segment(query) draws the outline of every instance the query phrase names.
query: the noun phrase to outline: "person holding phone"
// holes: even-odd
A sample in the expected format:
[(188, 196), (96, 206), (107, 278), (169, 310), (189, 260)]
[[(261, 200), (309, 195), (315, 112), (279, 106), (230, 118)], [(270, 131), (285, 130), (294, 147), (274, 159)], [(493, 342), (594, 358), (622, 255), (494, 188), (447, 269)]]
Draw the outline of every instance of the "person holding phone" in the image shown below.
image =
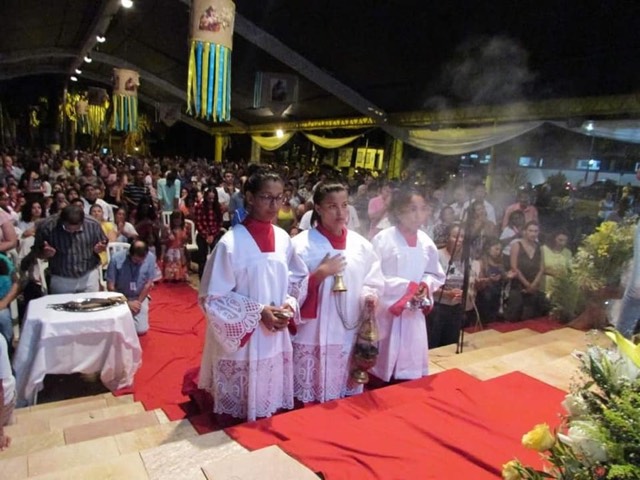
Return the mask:
[(94, 219), (85, 215), (82, 207), (77, 205), (71, 205), (64, 208), (59, 215), (48, 218), (36, 226), (34, 245), (34, 250), (39, 257), (48, 260), (51, 279), (49, 286), (49, 293), (54, 294), (88, 292), (94, 292), (99, 291), (99, 271), (100, 259), (99, 254), (105, 251), (108, 241), (99, 223)]

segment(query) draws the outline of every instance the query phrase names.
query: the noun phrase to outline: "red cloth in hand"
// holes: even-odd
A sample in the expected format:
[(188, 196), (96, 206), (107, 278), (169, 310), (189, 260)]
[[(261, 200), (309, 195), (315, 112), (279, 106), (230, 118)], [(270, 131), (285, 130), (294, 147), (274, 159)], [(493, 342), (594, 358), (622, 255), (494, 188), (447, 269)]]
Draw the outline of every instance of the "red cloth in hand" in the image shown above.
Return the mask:
[(406, 305), (415, 295), (418, 291), (420, 285), (414, 282), (410, 282), (408, 286), (405, 294), (395, 303), (389, 308), (389, 312), (396, 317), (401, 315)]

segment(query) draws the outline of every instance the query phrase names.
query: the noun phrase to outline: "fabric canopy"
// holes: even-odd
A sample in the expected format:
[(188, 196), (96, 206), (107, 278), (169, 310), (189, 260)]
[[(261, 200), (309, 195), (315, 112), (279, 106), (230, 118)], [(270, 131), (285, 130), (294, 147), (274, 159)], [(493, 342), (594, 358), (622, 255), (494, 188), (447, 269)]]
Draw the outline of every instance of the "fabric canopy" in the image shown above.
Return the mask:
[(579, 127), (570, 127), (564, 122), (553, 122), (553, 124), (562, 128), (578, 133), (590, 136), (611, 139), (625, 142), (636, 143), (640, 143), (640, 120), (607, 120), (599, 121), (586, 121)]
[(302, 132), (310, 141), (319, 146), (323, 148), (329, 149), (333, 149), (342, 147), (350, 143), (362, 135), (357, 135), (348, 137), (340, 138), (330, 138), (322, 137), (312, 134)]
[[(357, 135), (348, 137), (336, 138), (331, 138), (323, 137), (309, 133), (302, 132), (311, 142), (323, 148), (330, 149), (340, 148), (352, 142), (362, 135)], [(276, 150), (288, 142), (293, 136), (295, 132), (288, 133), (284, 133), (282, 137), (272, 136), (267, 137), (258, 135), (253, 135), (250, 137), (264, 149), (270, 151)]]
[(514, 138), (540, 126), (544, 122), (525, 122), (527, 123), (507, 124), (490, 126), (463, 128), (446, 128), (437, 130), (423, 129), (409, 129), (390, 127), (386, 129), (388, 133), (402, 141), (419, 149), (443, 155), (455, 155), (467, 153), (487, 148)]
[(251, 135), (252, 140), (256, 142), (262, 148), (268, 151), (273, 151), (278, 149), (288, 142), (292, 137), (294, 133), (290, 132), (291, 133), (284, 133), (281, 137), (275, 136), (271, 136), (267, 137), (258, 135)]

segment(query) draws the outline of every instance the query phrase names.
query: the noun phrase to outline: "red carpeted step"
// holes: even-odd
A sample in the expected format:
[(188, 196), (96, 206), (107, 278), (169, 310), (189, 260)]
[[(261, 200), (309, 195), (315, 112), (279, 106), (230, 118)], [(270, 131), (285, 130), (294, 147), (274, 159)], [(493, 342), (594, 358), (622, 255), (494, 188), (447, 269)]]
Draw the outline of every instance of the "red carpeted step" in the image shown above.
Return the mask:
[(307, 407), (297, 410), (280, 414), (270, 418), (240, 425), (226, 429), (226, 433), (247, 448), (252, 450), (265, 447), (279, 442), (296, 438), (304, 438), (310, 425), (321, 425), (323, 429), (338, 429), (343, 425), (400, 405), (422, 399), (426, 400), (436, 392), (442, 395), (451, 395), (460, 389), (469, 388), (479, 385), (481, 381), (457, 369), (452, 369), (447, 371), (419, 379), (379, 389), (348, 398)]
[(182, 383), (184, 374), (189, 368), (199, 365), (201, 357), (206, 326), (203, 314), (197, 303), (197, 291), (185, 284), (160, 284), (151, 292), (152, 300), (150, 306), (150, 331), (140, 338), (143, 354), (142, 366), (136, 374), (133, 388), (122, 390), (117, 393), (133, 393), (136, 401), (141, 401), (147, 410), (162, 408), (171, 420), (183, 419), (186, 415), (184, 408), (190, 399), (181, 393)]
[(228, 433), (245, 446), (252, 449), (275, 443), (315, 471), (320, 471), (329, 479), (356, 478), (364, 480), (390, 478), (499, 478), (502, 464), (515, 456), (531, 464), (539, 464), (538, 453), (526, 450), (520, 445), (522, 435), (539, 422), (557, 423), (557, 412), (564, 393), (523, 374), (512, 374), (487, 382), (481, 382), (457, 371), (449, 371), (432, 377), (389, 387), (352, 398), (303, 409), (264, 420), (227, 429)]

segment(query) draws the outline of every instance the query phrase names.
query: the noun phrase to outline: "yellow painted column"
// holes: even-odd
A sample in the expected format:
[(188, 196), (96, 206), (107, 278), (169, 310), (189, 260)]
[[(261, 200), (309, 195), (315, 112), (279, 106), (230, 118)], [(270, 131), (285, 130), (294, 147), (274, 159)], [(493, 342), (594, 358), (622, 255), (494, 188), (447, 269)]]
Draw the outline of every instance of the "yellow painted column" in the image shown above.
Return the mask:
[(402, 172), (403, 166), (403, 141), (393, 138), (391, 145), (391, 150), (389, 158), (389, 165), (388, 178), (399, 178)]
[(216, 163), (220, 163), (222, 162), (223, 152), (224, 140), (224, 136), (220, 134), (216, 134), (215, 137), (215, 141), (214, 162)]
[(261, 149), (260, 145), (252, 139), (251, 141), (251, 145), (250, 162), (253, 163), (260, 163)]

